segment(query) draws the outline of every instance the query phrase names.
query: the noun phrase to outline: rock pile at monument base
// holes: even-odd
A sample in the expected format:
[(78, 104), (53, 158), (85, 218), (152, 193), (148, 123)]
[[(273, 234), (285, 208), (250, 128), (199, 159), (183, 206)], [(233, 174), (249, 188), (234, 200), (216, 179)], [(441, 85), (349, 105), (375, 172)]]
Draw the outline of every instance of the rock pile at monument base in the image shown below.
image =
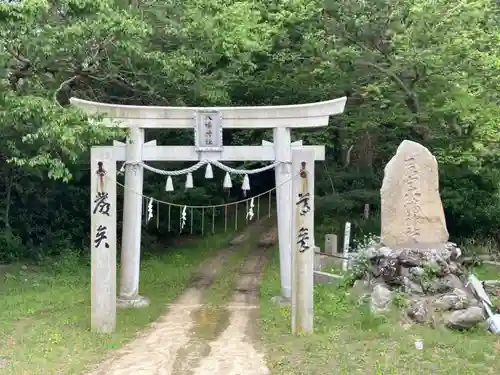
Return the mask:
[(461, 250), (453, 243), (449, 242), (441, 245), (420, 247), (415, 246), (393, 249), (383, 246), (373, 246), (357, 254), (353, 264), (354, 271), (363, 276), (355, 284), (354, 288), (369, 299), (372, 311), (379, 313), (390, 309), (396, 295), (402, 296), (406, 302), (405, 315), (415, 322), (420, 324), (441, 325), (455, 329), (465, 329), (473, 327), (486, 320), (481, 306), (469, 289), (465, 287), (464, 270), (460, 260)]

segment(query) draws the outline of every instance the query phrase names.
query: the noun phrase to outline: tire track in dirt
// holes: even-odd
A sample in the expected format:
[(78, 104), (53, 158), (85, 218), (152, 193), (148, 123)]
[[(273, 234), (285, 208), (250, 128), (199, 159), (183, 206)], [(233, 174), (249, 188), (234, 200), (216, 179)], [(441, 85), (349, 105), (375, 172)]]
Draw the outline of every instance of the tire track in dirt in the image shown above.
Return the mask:
[[(200, 309), (192, 312), (192, 316), (196, 323), (193, 328), (190, 342), (179, 350), (177, 358), (172, 375), (193, 375), (204, 359), (211, 354), (213, 342), (219, 339), (220, 335), (231, 325), (231, 318), (236, 310), (243, 310), (246, 317), (249, 313), (245, 310), (253, 309), (255, 311), (258, 307), (258, 290), (261, 264), (264, 260), (261, 249), (256, 251), (258, 241), (269, 224), (269, 220), (261, 220), (231, 242), (238, 245), (244, 243), (243, 248), (239, 246), (239, 251), (243, 251), (244, 259), (243, 263), (233, 265), (231, 269), (225, 271), (231, 275), (232, 283), (229, 291), (232, 295), (232, 300), (228, 305), (221, 301), (221, 306), (215, 306), (211, 304), (201, 305)], [(210, 293), (212, 290), (206, 290), (205, 294)]]
[[(210, 351), (210, 341), (219, 336), (223, 330), (227, 327), (229, 314), (226, 310), (222, 310), (210, 303), (199, 304), (199, 308), (191, 312), (191, 319), (195, 322), (191, 329), (189, 342), (178, 351), (176, 360), (174, 364), (172, 375), (192, 375), (192, 368), (196, 366), (202, 358), (208, 355)], [(210, 293), (218, 293), (214, 288), (221, 277), (227, 273), (232, 274), (237, 273), (239, 266), (236, 262), (236, 264), (229, 264), (229, 269), (225, 268), (223, 274), (218, 274), (218, 280), (213, 283), (211, 288), (204, 290), (204, 302)]]
[(254, 336), (255, 312), (258, 307), (260, 277), (265, 258), (265, 249), (257, 249), (247, 257), (247, 258), (240, 274), (236, 275), (238, 279), (229, 309), (230, 314), (228, 324), (224, 331), (215, 339), (209, 343), (210, 353), (200, 361), (199, 366), (189, 373), (195, 375), (210, 375), (214, 374), (221, 375), (268, 375), (269, 371), (265, 364), (264, 355), (257, 350), (253, 342)]

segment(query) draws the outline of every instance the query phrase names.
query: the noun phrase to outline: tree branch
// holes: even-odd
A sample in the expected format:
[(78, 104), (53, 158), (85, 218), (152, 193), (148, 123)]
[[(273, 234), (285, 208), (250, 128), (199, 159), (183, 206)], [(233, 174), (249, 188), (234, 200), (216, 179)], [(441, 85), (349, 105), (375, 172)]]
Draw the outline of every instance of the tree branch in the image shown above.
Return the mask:
[(351, 145), (348, 150), (347, 150), (345, 163), (344, 168), (348, 167), (350, 163), (351, 155), (351, 153), (354, 147), (354, 145)]
[(58, 88), (54, 93), (53, 97), (55, 102), (60, 105), (62, 106), (58, 99), (57, 98), (62, 91), (64, 89), (68, 88), (70, 84), (80, 78), (80, 76), (79, 75), (75, 75), (70, 78), (62, 82)]
[(393, 72), (378, 65), (370, 62), (365, 62), (359, 61), (361, 62), (355, 62), (359, 65), (362, 65), (374, 68), (375, 69), (384, 74), (393, 80), (404, 92), (409, 100), (411, 100), (413, 105), (414, 105), (414, 109), (411, 111), (419, 115), (420, 111), (420, 104), (417, 95), (407, 87), (405, 83)]
[(19, 53), (14, 51), (12, 48), (7, 45), (5, 45), (5, 47), (8, 53), (12, 55), (16, 60), (22, 63), (26, 66), (31, 66), (32, 64), (30, 60), (23, 56)]

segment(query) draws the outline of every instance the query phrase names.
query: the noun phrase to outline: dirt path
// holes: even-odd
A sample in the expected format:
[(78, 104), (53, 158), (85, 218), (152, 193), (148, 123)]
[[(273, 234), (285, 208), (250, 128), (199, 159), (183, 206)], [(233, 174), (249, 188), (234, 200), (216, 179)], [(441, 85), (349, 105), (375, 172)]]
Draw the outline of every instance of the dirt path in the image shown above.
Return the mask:
[(264, 254), (260, 251), (249, 256), (244, 266), (229, 308), (230, 312), (229, 323), (227, 327), (218, 338), (210, 342), (210, 354), (201, 360), (199, 366), (192, 371), (193, 375), (264, 375), (269, 373), (264, 361), (263, 355), (257, 351), (253, 343), (253, 332), (252, 328), (255, 309), (258, 309), (258, 299), (260, 275), (261, 268), (264, 261)]
[(209, 293), (209, 288), (224, 269), (229, 255), (238, 249), (237, 244), (223, 250), (213, 260), (202, 266), (198, 276), (192, 286), (174, 303), (169, 305), (169, 312), (152, 325), (150, 330), (121, 349), (113, 353), (109, 359), (87, 375), (232, 375), (261, 375), (269, 374), (262, 356), (253, 345), (253, 322), (258, 306), (258, 292), (261, 268), (266, 256), (263, 249), (252, 249), (239, 270), (235, 270), (234, 279), (234, 291), (231, 302), (222, 306), (213, 306), (204, 304), (204, 295)]
[(168, 375), (172, 374), (175, 356), (179, 349), (189, 342), (189, 334), (195, 323), (190, 314), (200, 306), (204, 290), (214, 281), (218, 272), (225, 264), (230, 249), (224, 249), (214, 259), (202, 266), (193, 284), (174, 304), (170, 305), (168, 313), (151, 325), (151, 329), (142, 336), (131, 342), (116, 352), (96, 369), (87, 375), (120, 375), (131, 374), (138, 375), (147, 374)]

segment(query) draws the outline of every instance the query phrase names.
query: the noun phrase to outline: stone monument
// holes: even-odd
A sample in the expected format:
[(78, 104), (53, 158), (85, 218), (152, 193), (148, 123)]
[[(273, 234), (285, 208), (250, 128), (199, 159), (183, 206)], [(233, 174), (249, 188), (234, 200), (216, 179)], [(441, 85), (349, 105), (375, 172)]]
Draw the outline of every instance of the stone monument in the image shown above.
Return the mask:
[(461, 251), (455, 243), (448, 242), (449, 237), (439, 190), (438, 166), (436, 159), (427, 148), (415, 142), (405, 140), (400, 144), (395, 155), (386, 166), (381, 191), (381, 243), (372, 245), (356, 254), (358, 258), (354, 260), (354, 272), (358, 277), (353, 290), (369, 297), (371, 311), (380, 312), (390, 309), (395, 291), (405, 300), (407, 319), (421, 324), (440, 325), (460, 329), (473, 327), (484, 320), (484, 313), (477, 300), (466, 285), (465, 272), (462, 262)]
[(395, 155), (385, 167), (384, 176), (381, 192), (381, 244), (390, 247), (409, 246), (417, 244), (439, 244), (447, 242), (449, 236), (447, 230), (444, 212), (439, 192), (439, 184), (438, 167), (436, 159), (427, 148), (416, 142), (405, 140), (400, 144)]

